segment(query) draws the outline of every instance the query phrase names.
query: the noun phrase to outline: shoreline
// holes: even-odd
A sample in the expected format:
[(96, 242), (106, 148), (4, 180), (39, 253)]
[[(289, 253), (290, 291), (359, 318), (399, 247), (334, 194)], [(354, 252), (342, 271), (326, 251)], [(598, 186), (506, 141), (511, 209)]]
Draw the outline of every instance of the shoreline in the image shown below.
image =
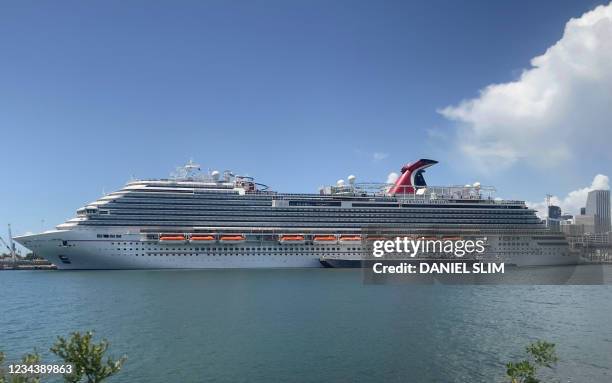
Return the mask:
[(19, 270), (57, 270), (57, 267), (55, 265), (48, 262), (40, 262), (18, 261), (16, 262), (10, 261), (8, 262), (0, 262), (0, 271)]

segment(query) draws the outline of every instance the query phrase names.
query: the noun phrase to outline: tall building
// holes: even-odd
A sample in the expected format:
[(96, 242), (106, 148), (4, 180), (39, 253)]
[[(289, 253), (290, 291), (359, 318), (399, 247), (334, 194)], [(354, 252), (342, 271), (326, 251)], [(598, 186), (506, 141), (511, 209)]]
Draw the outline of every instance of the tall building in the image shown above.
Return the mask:
[(561, 208), (558, 206), (557, 206), (552, 205), (548, 206), (548, 218), (553, 219), (559, 219), (561, 216)]
[(594, 218), (594, 230), (596, 234), (611, 232), (611, 217), (610, 194), (610, 190), (593, 190), (588, 193), (586, 208), (586, 215), (593, 216)]

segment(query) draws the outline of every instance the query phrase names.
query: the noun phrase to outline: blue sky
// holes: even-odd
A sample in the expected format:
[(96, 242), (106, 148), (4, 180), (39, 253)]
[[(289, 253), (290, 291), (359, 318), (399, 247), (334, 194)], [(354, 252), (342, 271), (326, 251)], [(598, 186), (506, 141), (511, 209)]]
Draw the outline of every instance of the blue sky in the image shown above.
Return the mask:
[(534, 57), (542, 54), (563, 36), (565, 23), (600, 4), (592, 1), (424, 1), (420, 2), (396, 1), (140, 1), (46, 2), (12, 1), (0, 3), (0, 130), (2, 134), (2, 181), (0, 189), (0, 224), (13, 223), (15, 233), (48, 229), (70, 217), (78, 207), (122, 186), (132, 175), (143, 178), (162, 177), (191, 157), (208, 169), (229, 169), (252, 176), (280, 191), (311, 191), (353, 173), (362, 181), (383, 180), (404, 163), (420, 157), (441, 159), (441, 163), (427, 172), (429, 184), (461, 184), (476, 181), (497, 186), (499, 196), (539, 201), (546, 192), (562, 194), (590, 184), (595, 174), (612, 174), (610, 161), (580, 157), (566, 168), (528, 166), (519, 160), (496, 171), (484, 171), (460, 154), (454, 155), (457, 123), (438, 111), (477, 96), (486, 85), (516, 80)]

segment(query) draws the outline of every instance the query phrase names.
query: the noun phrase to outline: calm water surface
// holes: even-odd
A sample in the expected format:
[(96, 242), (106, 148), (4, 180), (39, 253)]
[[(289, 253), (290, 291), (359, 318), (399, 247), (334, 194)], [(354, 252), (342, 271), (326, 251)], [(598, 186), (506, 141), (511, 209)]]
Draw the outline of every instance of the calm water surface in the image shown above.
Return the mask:
[[(0, 346), (11, 359), (35, 348), (43, 352), (46, 362), (54, 359), (47, 351), (57, 335), (65, 335), (72, 331), (94, 329), (97, 335), (111, 340), (111, 353), (129, 355), (125, 368), (109, 382), (325, 382), (329, 381), (360, 382), (498, 382), (503, 380), (505, 362), (521, 358), (526, 344), (537, 339), (545, 339), (556, 343), (561, 361), (556, 372), (563, 382), (612, 382), (612, 286), (521, 286), (363, 285), (360, 270), (296, 269), (291, 270), (97, 271), (0, 271)], [(612, 275), (612, 267), (606, 266), (605, 272)]]

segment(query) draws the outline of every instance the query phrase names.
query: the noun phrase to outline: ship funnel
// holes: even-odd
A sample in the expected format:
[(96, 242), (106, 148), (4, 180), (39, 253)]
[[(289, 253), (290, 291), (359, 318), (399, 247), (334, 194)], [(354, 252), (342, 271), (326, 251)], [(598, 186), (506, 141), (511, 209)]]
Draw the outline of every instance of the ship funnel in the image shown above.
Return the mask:
[(426, 186), (426, 183), (423, 174), (425, 169), (437, 163), (437, 161), (428, 159), (418, 159), (420, 160), (404, 165), (401, 170), (401, 174), (389, 191), (390, 195), (410, 193), (415, 193), (415, 187)]

